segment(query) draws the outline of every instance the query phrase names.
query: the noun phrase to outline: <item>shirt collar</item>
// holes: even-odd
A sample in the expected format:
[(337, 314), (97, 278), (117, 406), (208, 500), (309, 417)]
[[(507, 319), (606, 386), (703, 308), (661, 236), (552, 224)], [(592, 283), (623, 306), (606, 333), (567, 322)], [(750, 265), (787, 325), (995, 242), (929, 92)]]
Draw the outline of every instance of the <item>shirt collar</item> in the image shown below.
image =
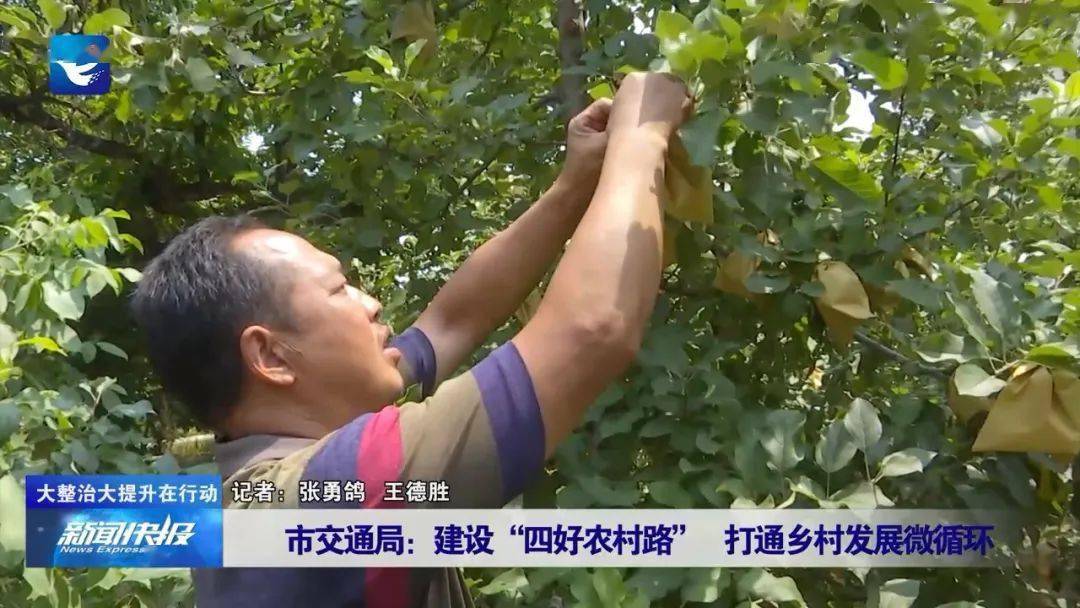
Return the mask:
[(281, 459), (290, 454), (316, 443), (316, 439), (271, 435), (251, 435), (228, 441), (215, 443), (215, 459), (223, 479), (227, 479), (243, 468), (265, 460)]

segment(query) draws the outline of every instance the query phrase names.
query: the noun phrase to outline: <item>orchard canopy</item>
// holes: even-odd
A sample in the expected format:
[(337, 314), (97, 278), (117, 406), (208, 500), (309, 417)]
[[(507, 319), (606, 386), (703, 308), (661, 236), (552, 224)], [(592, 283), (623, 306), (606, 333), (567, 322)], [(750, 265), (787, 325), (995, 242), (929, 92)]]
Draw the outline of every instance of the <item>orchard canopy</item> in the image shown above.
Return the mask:
[[(918, 570), (549, 569), (466, 572), (480, 606), (663, 606), (1074, 607), (1080, 605), (1080, 379), (1080, 237), (1080, 0), (770, 0), (658, 1), (368, 0), (8, 0), (0, 12), (0, 606), (175, 606), (193, 603), (186, 571), (23, 569), (22, 476), (31, 472), (212, 471), (199, 456), (200, 430), (154, 379), (125, 305), (139, 268), (181, 228), (206, 215), (251, 212), (343, 256), (356, 279), (384, 302), (390, 323), (402, 330), (467, 254), (535, 200), (559, 171), (566, 117), (596, 96), (609, 95), (626, 69), (668, 70), (688, 79), (697, 104), (669, 163), (663, 291), (643, 349), (628, 375), (605, 392), (523, 502), (525, 507), (929, 507), (1014, 509), (1023, 530), (1001, 568)], [(51, 33), (105, 33), (113, 90), (97, 98), (48, 94), (46, 48)], [(529, 315), (527, 305), (491, 342), (507, 339)]]

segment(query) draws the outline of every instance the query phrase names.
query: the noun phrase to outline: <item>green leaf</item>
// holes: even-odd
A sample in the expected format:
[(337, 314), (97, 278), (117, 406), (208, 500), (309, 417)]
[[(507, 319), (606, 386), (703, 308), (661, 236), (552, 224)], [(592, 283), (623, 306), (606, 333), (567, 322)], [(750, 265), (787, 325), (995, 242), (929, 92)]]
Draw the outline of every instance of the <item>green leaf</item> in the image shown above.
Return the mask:
[(1006, 386), (1006, 382), (994, 376), (987, 374), (981, 367), (971, 364), (962, 364), (954, 371), (953, 382), (958, 393), (965, 396), (982, 397), (987, 397), (996, 393)]
[(773, 602), (794, 602), (801, 606), (807, 606), (792, 577), (777, 577), (765, 570), (759, 569), (754, 569), (739, 577), (737, 584), (737, 593), (740, 598), (746, 598), (761, 599)]
[(728, 45), (725, 39), (715, 35), (695, 31), (689, 37), (689, 41), (678, 49), (679, 55), (693, 61), (695, 65), (703, 63), (708, 60), (721, 61), (728, 55)]
[(821, 501), (822, 508), (834, 508), (838, 505), (846, 506), (850, 509), (870, 509), (893, 506), (893, 502), (885, 496), (877, 486), (867, 481), (858, 481), (833, 494), (828, 501)]
[(505, 571), (498, 575), (487, 584), (476, 590), (482, 595), (495, 595), (508, 594), (512, 596), (516, 596), (523, 590), (528, 588), (529, 584), (528, 578), (520, 568), (514, 568)]
[(952, 4), (962, 9), (962, 11), (974, 17), (981, 29), (987, 34), (994, 36), (1000, 34), (1003, 24), (1003, 20), (997, 9), (986, 0), (951, 0)]
[(597, 596), (603, 606), (618, 606), (626, 594), (626, 590), (618, 570), (614, 568), (598, 568), (593, 574), (593, 586)]
[(990, 347), (995, 341), (991, 333), (992, 329), (986, 325), (985, 321), (975, 308), (969, 301), (953, 296), (952, 295), (951, 300), (955, 308), (954, 311), (960, 319), (968, 333), (981, 345), (986, 348)]
[(693, 25), (687, 17), (677, 12), (660, 12), (657, 16), (655, 31), (656, 36), (663, 42), (666, 43), (678, 40), (681, 34), (693, 29)]
[(887, 477), (896, 477), (923, 471), (926, 465), (935, 457), (937, 453), (919, 448), (907, 448), (907, 449), (892, 453), (883, 458), (879, 467), (878, 478)]
[(127, 13), (120, 9), (116, 8), (110, 8), (93, 15), (86, 19), (83, 28), (83, 33), (90, 34), (95, 34), (110, 33), (114, 26), (130, 27), (131, 23), (130, 18)]
[(82, 440), (76, 439), (68, 443), (68, 451), (76, 465), (78, 465), (82, 472), (87, 473), (92, 473), (96, 472), (100, 464), (98, 457), (86, 447)]
[(111, 589), (124, 580), (125, 580), (120, 568), (111, 568), (106, 570), (101, 578), (90, 587), (93, 588), (99, 588), (107, 590)]
[(876, 608), (910, 608), (918, 597), (921, 581), (910, 579), (893, 579), (882, 583), (878, 591), (878, 603)]
[(907, 71), (905, 65), (896, 59), (867, 49), (863, 49), (855, 53), (852, 58), (858, 65), (871, 74), (883, 89), (890, 90), (903, 86), (907, 81)]
[(1035, 347), (1029, 350), (1024, 359), (1030, 361), (1053, 367), (1070, 367), (1076, 364), (1077, 360), (1075, 353), (1068, 350), (1061, 345), (1048, 344)]
[(1008, 338), (1013, 335), (1018, 328), (1020, 311), (1014, 298), (1007, 288), (989, 275), (980, 270), (962, 267), (960, 268), (972, 278), (972, 291), (977, 305), (987, 322), (1008, 342)]
[(25, 208), (33, 204), (34, 199), (32, 194), (26, 184), (18, 183), (7, 186), (0, 187), (0, 192), (7, 196), (13, 205), (18, 208)]
[(681, 595), (683, 602), (711, 603), (717, 601), (722, 593), (730, 584), (731, 575), (721, 568), (711, 568), (703, 569), (693, 568), (686, 572), (688, 579), (682, 586)]
[(392, 58), (386, 50), (376, 46), (371, 46), (365, 51), (365, 55), (373, 60), (381, 66), (386, 73), (396, 78), (397, 71)]
[(887, 282), (888, 287), (898, 295), (925, 308), (932, 313), (941, 310), (941, 290), (931, 282), (921, 279), (903, 279)]
[(684, 124), (680, 129), (680, 135), (689, 155), (691, 161), (694, 165), (704, 167), (712, 167), (716, 159), (717, 138), (722, 124), (726, 115), (719, 111), (700, 112)]
[(108, 231), (101, 220), (93, 218), (84, 218), (79, 219), (80, 226), (85, 229), (89, 239), (86, 248), (94, 248), (102, 246), (108, 243), (109, 238)]
[(19, 407), (13, 402), (9, 400), (0, 401), (0, 446), (2, 446), (13, 433), (18, 430), (20, 424), (21, 414)]
[(42, 288), (45, 304), (62, 320), (77, 320), (84, 314), (84, 298), (70, 291), (63, 290), (59, 285), (52, 281), (47, 281), (42, 284)]
[(0, 479), (0, 546), (9, 551), (25, 552), (25, 490), (13, 475), (8, 474)]
[(1058, 138), (1056, 146), (1062, 152), (1075, 158), (1080, 159), (1080, 139), (1072, 137), (1063, 137)]
[(250, 67), (256, 67), (265, 65), (265, 61), (249, 51), (237, 46), (229, 41), (225, 46), (228, 59), (230, 64), (239, 66)]
[(878, 442), (882, 434), (882, 426), (875, 408), (868, 402), (860, 398), (856, 398), (852, 401), (843, 421), (844, 426), (851, 435), (856, 446), (864, 451)]
[(40, 597), (50, 598), (50, 604), (56, 607), (57, 603), (56, 594), (50, 574), (50, 570), (45, 568), (26, 568), (23, 572), (23, 579), (30, 585), (31, 589), (28, 599), (34, 599)]
[(1080, 100), (1080, 71), (1074, 71), (1066, 81), (1065, 86), (1065, 94), (1068, 99), (1072, 101)]
[(771, 276), (756, 271), (744, 280), (745, 288), (752, 293), (767, 294), (772, 294), (781, 292), (787, 289), (790, 284), (790, 277), (786, 276)]
[(876, 203), (880, 202), (883, 197), (883, 193), (877, 181), (868, 174), (862, 171), (852, 162), (840, 157), (832, 156), (817, 159), (813, 162), (813, 166), (839, 184), (865, 200)]
[(18, 345), (29, 345), (37, 348), (38, 352), (45, 351), (54, 352), (60, 354), (65, 354), (64, 350), (51, 338), (43, 336), (37, 336), (20, 340), (19, 339)]
[(984, 66), (980, 66), (970, 72), (973, 79), (977, 81), (998, 86), (1004, 86), (1004, 82), (1000, 78), (994, 71)]
[(769, 462), (776, 470), (785, 471), (792, 469), (804, 458), (804, 450), (798, 437), (805, 422), (805, 415), (801, 412), (790, 410), (773, 410), (766, 415), (764, 428), (761, 432), (759, 439), (769, 458)]
[(247, 170), (243, 171), (240, 171), (234, 174), (231, 180), (233, 184), (242, 183), (258, 183), (262, 177), (260, 172), (251, 170)]
[(417, 39), (406, 47), (404, 55), (404, 59), (406, 72), (408, 71), (415, 60), (419, 55), (428, 42), (426, 39)]
[(132, 94), (130, 90), (125, 90), (120, 94), (114, 113), (115, 117), (121, 122), (125, 124), (129, 122), (133, 114)]
[(840, 470), (849, 463), (856, 453), (858, 448), (849, 432), (842, 421), (835, 419), (829, 426), (818, 441), (815, 451), (815, 459), (819, 466), (827, 473), (833, 473)]
[(588, 90), (589, 95), (593, 100), (604, 98), (614, 98), (614, 91), (609, 83), (605, 82), (601, 82)]
[(37, 0), (37, 3), (51, 29), (55, 30), (64, 24), (66, 17), (66, 11), (64, 5), (56, 0)]
[(648, 483), (649, 495), (658, 503), (672, 507), (679, 508), (689, 508), (693, 506), (694, 502), (692, 496), (674, 480), (662, 480)]
[(971, 134), (981, 143), (987, 147), (994, 147), (1001, 143), (1002, 139), (1002, 135), (983, 117), (978, 115), (973, 115), (960, 119), (959, 124), (961, 129)]
[(18, 350), (18, 337), (12, 328), (8, 325), (0, 321), (0, 363), (4, 363), (6, 359), (8, 361), (14, 358)]
[(132, 283), (137, 282), (141, 279), (142, 275), (141, 272), (134, 268), (125, 267), (116, 269), (125, 279)]
[(218, 85), (216, 74), (206, 61), (200, 57), (192, 57), (187, 60), (185, 65), (190, 80), (194, 89), (205, 94), (214, 91)]
[(1051, 211), (1058, 212), (1063, 209), (1064, 201), (1061, 193), (1056, 187), (1045, 185), (1036, 187), (1037, 194), (1040, 200), (1047, 209)]
[(682, 587), (684, 589), (691, 585), (691, 581), (684, 583), (684, 579), (696, 580), (698, 574), (702, 569), (690, 569), (685, 571), (671, 568), (639, 568), (625, 581), (628, 587), (637, 591), (653, 601), (659, 600)]
[(629, 481), (613, 481), (597, 475), (590, 475), (579, 480), (581, 489), (601, 506), (610, 507), (624, 507), (636, 505), (640, 498), (640, 492), (636, 484)]
[(384, 77), (375, 74), (370, 67), (366, 67), (360, 70), (353, 70), (337, 74), (343, 76), (347, 81), (353, 84), (362, 84), (381, 83), (384, 81)]
[(101, 350), (124, 360), (128, 360), (128, 355), (121, 349), (117, 346), (109, 342), (99, 341), (94, 344)]

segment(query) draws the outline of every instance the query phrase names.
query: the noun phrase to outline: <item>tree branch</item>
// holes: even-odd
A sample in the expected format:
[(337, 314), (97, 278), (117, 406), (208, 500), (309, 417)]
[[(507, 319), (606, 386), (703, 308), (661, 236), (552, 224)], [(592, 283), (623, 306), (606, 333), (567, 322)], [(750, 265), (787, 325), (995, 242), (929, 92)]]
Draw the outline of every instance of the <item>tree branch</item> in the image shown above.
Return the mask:
[(476, 0), (458, 0), (455, 2), (449, 2), (445, 10), (436, 10), (436, 22), (441, 23), (453, 19), (462, 11), (470, 7)]
[(894, 132), (894, 137), (890, 170), (884, 193), (884, 204), (887, 208), (890, 198), (890, 191), (896, 181), (896, 172), (898, 161), (903, 119), (904, 119), (906, 90), (901, 92), (898, 109), (898, 114), (896, 128)]
[(128, 144), (91, 135), (76, 129), (44, 110), (39, 100), (29, 97), (19, 97), (8, 95), (0, 95), (0, 114), (18, 123), (33, 125), (59, 137), (71, 145), (90, 152), (113, 158), (136, 159), (138, 155), (137, 151)]
[(895, 350), (877, 341), (860, 331), (855, 331), (854, 336), (855, 340), (861, 344), (888, 358), (903, 364), (912, 366), (917, 369), (920, 373), (938, 378), (943, 380), (947, 380), (949, 376), (948, 372), (936, 367), (928, 365), (910, 358)]
[(502, 30), (502, 15), (492, 27), (492, 31), (485, 42), (480, 54), (475, 57), (464, 71), (464, 73), (471, 73), (473, 69), (485, 59), (491, 50), (498, 35)]
[(138, 150), (129, 144), (89, 134), (76, 129), (45, 110), (41, 101), (55, 101), (41, 98), (0, 95), (0, 114), (17, 123), (35, 126), (58, 137), (74, 147), (110, 158), (121, 159), (145, 163), (153, 168), (141, 187), (148, 206), (159, 212), (174, 215), (184, 215), (186, 203), (229, 194), (239, 194), (251, 190), (246, 184), (236, 184), (214, 181), (205, 176), (194, 182), (183, 182), (166, 169), (156, 165)]
[(458, 187), (450, 197), (450, 200), (458, 199), (465, 191), (471, 187), (477, 178), (493, 164), (499, 154), (502, 150), (504, 144), (498, 144), (488, 157), (484, 159), (483, 163), (467, 176), (466, 180)]

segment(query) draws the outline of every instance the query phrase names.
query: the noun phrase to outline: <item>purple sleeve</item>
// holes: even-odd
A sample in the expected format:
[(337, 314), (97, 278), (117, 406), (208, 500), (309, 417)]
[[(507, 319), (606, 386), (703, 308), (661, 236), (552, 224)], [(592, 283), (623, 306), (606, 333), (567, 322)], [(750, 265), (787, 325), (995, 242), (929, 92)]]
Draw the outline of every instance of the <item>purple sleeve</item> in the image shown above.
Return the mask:
[(545, 431), (534, 387), (523, 360), (513, 343), (507, 341), (472, 369), (489, 422), (498, 456), (504, 498), (509, 499), (521, 493), (525, 488), (542, 470), (545, 453)]
[(391, 340), (391, 344), (402, 352), (407, 384), (420, 383), (422, 390), (422, 398), (426, 398), (434, 392), (436, 377), (436, 363), (434, 350), (428, 337), (419, 329), (415, 327), (410, 327)]

